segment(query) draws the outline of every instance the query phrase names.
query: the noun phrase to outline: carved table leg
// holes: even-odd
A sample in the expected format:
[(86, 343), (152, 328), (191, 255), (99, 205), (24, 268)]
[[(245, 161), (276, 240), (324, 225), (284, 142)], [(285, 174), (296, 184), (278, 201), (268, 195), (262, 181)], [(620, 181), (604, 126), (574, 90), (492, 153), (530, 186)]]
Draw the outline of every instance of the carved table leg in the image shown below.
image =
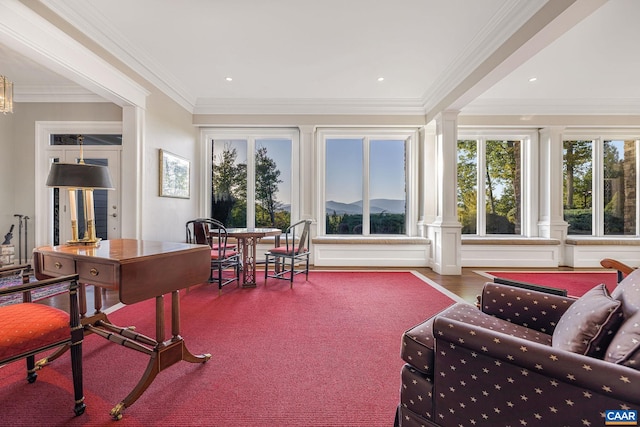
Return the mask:
[(257, 238), (250, 236), (239, 240), (241, 248), (243, 268), (242, 281), (242, 287), (249, 287), (251, 288), (256, 287), (256, 248)]
[(145, 391), (161, 371), (180, 361), (185, 361), (193, 363), (203, 363), (211, 359), (211, 354), (193, 355), (186, 347), (183, 340), (180, 336), (180, 325), (179, 318), (180, 312), (178, 291), (173, 291), (172, 296), (172, 339), (164, 342), (164, 300), (162, 296), (156, 297), (156, 327), (157, 341), (134, 332), (127, 332), (127, 335), (135, 335), (137, 341), (145, 342), (145, 340), (156, 343), (150, 354), (150, 359), (144, 374), (135, 387), (129, 394), (111, 410), (110, 414), (113, 419), (118, 420), (122, 418), (124, 409), (132, 405)]

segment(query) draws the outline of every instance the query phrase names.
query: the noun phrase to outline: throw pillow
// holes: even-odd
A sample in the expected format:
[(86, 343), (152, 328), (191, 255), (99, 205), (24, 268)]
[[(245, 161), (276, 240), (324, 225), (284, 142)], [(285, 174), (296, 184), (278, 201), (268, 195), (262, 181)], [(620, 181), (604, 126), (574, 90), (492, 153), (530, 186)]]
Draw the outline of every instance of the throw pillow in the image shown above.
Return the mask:
[(632, 368), (640, 370), (640, 311), (638, 311), (623, 323), (613, 338), (606, 352), (605, 361), (621, 364)]
[(607, 348), (623, 318), (621, 307), (621, 302), (611, 298), (604, 284), (600, 284), (590, 290), (572, 304), (560, 318), (552, 336), (552, 347), (561, 349), (593, 357), (602, 358)]

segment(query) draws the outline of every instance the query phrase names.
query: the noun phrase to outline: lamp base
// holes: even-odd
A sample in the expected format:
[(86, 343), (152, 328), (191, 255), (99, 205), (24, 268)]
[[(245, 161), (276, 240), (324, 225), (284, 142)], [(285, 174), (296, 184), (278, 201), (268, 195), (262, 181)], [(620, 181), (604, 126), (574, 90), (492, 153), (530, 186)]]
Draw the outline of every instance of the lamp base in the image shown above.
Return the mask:
[(69, 240), (65, 243), (68, 245), (87, 246), (92, 246), (97, 247), (102, 239), (101, 238), (97, 238), (94, 240), (85, 239), (79, 240)]

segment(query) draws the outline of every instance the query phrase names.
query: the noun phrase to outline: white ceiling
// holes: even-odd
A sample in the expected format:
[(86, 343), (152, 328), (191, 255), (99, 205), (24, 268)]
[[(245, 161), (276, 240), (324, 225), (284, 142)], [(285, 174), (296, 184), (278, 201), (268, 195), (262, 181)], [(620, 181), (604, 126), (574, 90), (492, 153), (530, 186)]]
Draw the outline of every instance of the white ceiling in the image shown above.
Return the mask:
[[(455, 107), (467, 114), (640, 114), (640, 56), (636, 55), (640, 34), (640, 26), (635, 22), (640, 14), (640, 0), (576, 0), (576, 5), (535, 36), (519, 43), (513, 39), (547, 19), (538, 11), (549, 6), (546, 0), (236, 0), (232, 1), (216, 0), (45, 0), (41, 2), (193, 113), (349, 113), (353, 112), (426, 113), (437, 107)], [(0, 72), (15, 81), (16, 101), (50, 100), (57, 93), (88, 99), (87, 92), (76, 84), (0, 44)], [(550, 0), (556, 4), (571, 4), (573, 0)]]

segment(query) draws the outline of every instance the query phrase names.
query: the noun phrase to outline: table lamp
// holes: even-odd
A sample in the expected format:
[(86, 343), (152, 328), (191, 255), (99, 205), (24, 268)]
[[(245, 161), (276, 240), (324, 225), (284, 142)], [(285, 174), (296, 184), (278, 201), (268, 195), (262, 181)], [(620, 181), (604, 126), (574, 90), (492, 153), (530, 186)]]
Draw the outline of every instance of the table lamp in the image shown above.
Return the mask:
[[(85, 245), (96, 245), (101, 239), (96, 237), (93, 191), (97, 189), (113, 189), (109, 169), (105, 166), (85, 164), (82, 153), (78, 164), (53, 162), (46, 183), (47, 187), (66, 188), (69, 192), (72, 238), (66, 244)], [(82, 190), (84, 206), (85, 234), (83, 238), (79, 238), (78, 227), (77, 194), (76, 190)]]

